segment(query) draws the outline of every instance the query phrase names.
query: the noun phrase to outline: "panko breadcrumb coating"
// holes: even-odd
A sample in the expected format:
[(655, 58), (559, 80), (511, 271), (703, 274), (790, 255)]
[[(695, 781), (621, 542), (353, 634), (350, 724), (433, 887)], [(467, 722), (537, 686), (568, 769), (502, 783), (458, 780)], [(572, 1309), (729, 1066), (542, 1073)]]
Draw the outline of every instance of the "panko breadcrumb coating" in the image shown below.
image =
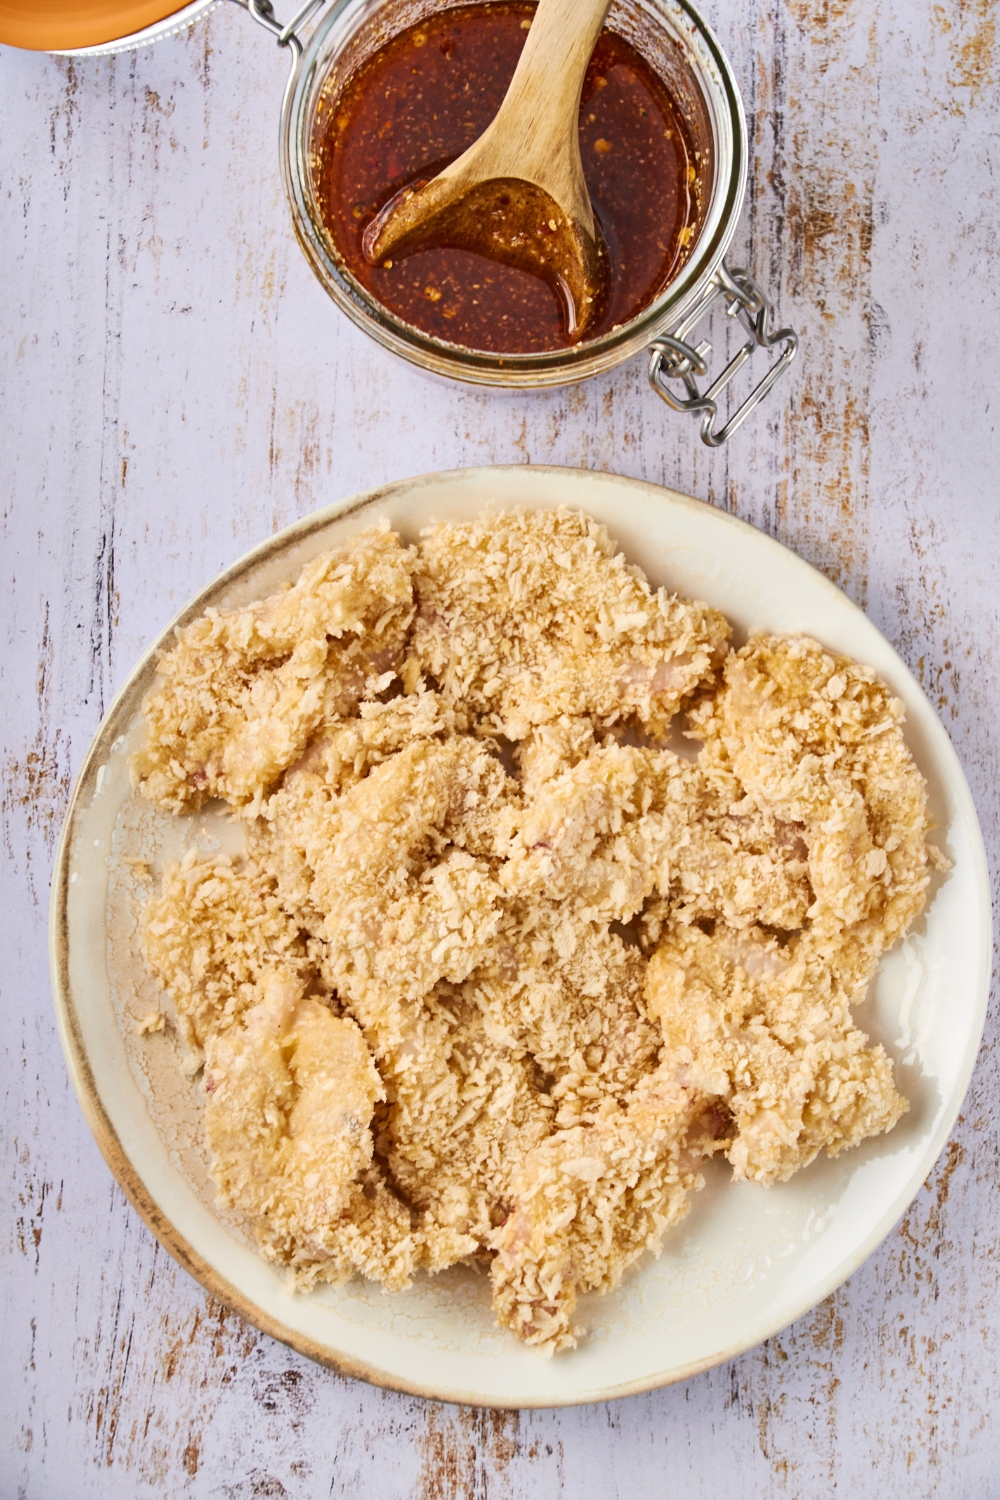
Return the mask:
[(150, 730), (147, 748), (136, 757), (135, 770), (146, 796), (175, 811), (198, 807), (208, 797), (220, 797), (237, 806), (268, 790), (309, 741), (319, 724), (353, 712), (372, 678), (397, 670), (413, 608), (410, 578), (415, 555), (387, 528), (370, 530), (306, 566), (293, 588), (242, 609), (209, 612), (178, 632), (177, 645), (158, 663), (162, 684), (144, 704)]
[(731, 1120), (724, 1148), (737, 1176), (767, 1183), (786, 1179), (825, 1148), (830, 1156), (892, 1127), (908, 1106), (893, 1086), (891, 1064), (882, 1046), (868, 1047), (867, 1038), (852, 1022), (848, 994), (827, 943), (803, 931), (783, 949), (758, 927), (738, 931), (719, 923), (710, 936), (696, 926), (670, 925), (648, 965), (646, 999), (651, 1014), (660, 1022), (668, 1055), (687, 1085), (726, 1104)]
[(566, 715), (588, 715), (604, 727), (628, 716), (655, 731), (664, 730), (685, 696), (701, 683), (723, 655), (731, 630), (722, 615), (702, 603), (681, 601), (662, 589), (653, 593), (640, 570), (626, 563), (603, 527), (581, 514), (550, 512), (486, 514), (471, 524), (434, 526), (424, 534), (414, 581), (417, 612), (407, 651), (404, 680), (409, 690), (421, 675), (488, 728), (519, 741), (532, 726)]
[(547, 1354), (576, 1344), (578, 1296), (610, 1287), (686, 1213), (705, 1159), (722, 1153), (737, 1176), (766, 1185), (891, 1128), (906, 1108), (884, 1048), (871, 1045), (852, 1017), (886, 948), (906, 932), (924, 903), (930, 868), (947, 864), (927, 843), (926, 789), (901, 736), (902, 707), (873, 673), (801, 637), (757, 636), (735, 653), (719, 612), (654, 590), (589, 517), (546, 511), (483, 515), (469, 525), (432, 525), (412, 549), (385, 527), (369, 530), (308, 565), (293, 588), (240, 611), (210, 613), (180, 630), (145, 707), (149, 738), (133, 764), (140, 793), (174, 812), (222, 797), (247, 829), (242, 859), (188, 854), (167, 868), (145, 911), (146, 964), (172, 996), (192, 1072), (204, 1062), (205, 1138), (219, 1195), (251, 1221), (263, 1252), (305, 1286), (360, 1274), (398, 1291), (415, 1275), (469, 1260), (489, 1265), (497, 1320)]
[(307, 997), (297, 976), (274, 967), (263, 980), (258, 997), (235, 1026), (213, 1033), (207, 1044), (205, 1074), (205, 1131), (221, 1196), (256, 1216), (275, 1253), (294, 1259), (304, 1249), (311, 1260), (336, 1238), (337, 1221), (350, 1199), (353, 1182), (371, 1163), (374, 1148), (370, 1128), (375, 1102), (384, 1097), (384, 1087), (357, 1024), (336, 1016), (319, 1000)]

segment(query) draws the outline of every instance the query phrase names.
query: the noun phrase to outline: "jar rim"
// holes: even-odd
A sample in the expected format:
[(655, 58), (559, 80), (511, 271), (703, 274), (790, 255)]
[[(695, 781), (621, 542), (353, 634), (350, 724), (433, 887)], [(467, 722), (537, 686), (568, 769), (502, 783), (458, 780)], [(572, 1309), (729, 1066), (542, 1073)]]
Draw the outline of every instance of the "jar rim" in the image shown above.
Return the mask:
[[(335, 0), (307, 41), (285, 91), (280, 130), (281, 173), (297, 238), (315, 274), (335, 303), (356, 325), (388, 349), (429, 372), (474, 385), (525, 389), (573, 383), (618, 365), (679, 324), (711, 284), (735, 233), (742, 207), (747, 173), (747, 131), (741, 96), (730, 63), (713, 31), (689, 0), (633, 0), (644, 15), (681, 45), (708, 114), (713, 144), (713, 182), (705, 222), (686, 261), (660, 294), (634, 318), (578, 345), (531, 353), (493, 353), (447, 342), (412, 325), (385, 307), (352, 275), (332, 247), (313, 200), (310, 168), (316, 102), (333, 64), (362, 25), (392, 0)], [(444, 0), (441, 10), (466, 0)]]

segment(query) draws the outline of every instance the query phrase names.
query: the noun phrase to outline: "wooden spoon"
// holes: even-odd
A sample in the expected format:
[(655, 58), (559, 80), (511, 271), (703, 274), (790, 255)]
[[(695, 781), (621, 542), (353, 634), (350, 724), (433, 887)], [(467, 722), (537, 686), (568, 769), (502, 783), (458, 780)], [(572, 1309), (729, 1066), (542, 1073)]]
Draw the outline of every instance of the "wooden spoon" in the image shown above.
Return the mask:
[(580, 338), (598, 310), (608, 272), (584, 178), (579, 143), (579, 111), (585, 74), (611, 0), (540, 0), (515, 72), (497, 115), (475, 143), (431, 181), (405, 188), (386, 205), (364, 233), (364, 253), (372, 264), (434, 244), (469, 249), (544, 277), (562, 294), (570, 336)]

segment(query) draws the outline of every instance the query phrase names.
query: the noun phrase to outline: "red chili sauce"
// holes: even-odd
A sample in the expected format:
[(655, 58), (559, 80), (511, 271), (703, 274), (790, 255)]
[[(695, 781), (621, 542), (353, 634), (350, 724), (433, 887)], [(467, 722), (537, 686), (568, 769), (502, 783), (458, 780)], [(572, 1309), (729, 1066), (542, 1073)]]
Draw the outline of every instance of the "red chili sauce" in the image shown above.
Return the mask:
[[(514, 71), (535, 6), (514, 0), (443, 9), (393, 38), (362, 65), (335, 97), (320, 101), (314, 143), (314, 188), (321, 218), (348, 270), (375, 299), (401, 319), (449, 343), (501, 354), (550, 351), (571, 345), (557, 292), (541, 278), (462, 249), (431, 247), (373, 267), (361, 248), (364, 230), (377, 213), (403, 186), (433, 177), (479, 136), (498, 110)], [(580, 143), (587, 186), (610, 259), (610, 281), (603, 313), (587, 333), (591, 339), (637, 316), (674, 277), (693, 242), (700, 212), (698, 160), (683, 113), (664, 83), (626, 40), (606, 30), (600, 37), (586, 75), (580, 115)]]

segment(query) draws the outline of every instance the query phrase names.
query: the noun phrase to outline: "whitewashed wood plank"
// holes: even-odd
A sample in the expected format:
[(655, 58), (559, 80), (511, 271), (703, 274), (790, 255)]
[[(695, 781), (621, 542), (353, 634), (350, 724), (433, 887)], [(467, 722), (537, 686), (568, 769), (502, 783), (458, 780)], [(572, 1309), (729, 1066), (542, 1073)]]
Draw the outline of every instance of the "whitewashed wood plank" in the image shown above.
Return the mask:
[(720, 0), (711, 12), (745, 87), (755, 149), (750, 206), (740, 248), (803, 335), (802, 362), (765, 417), (713, 455), (649, 393), (640, 363), (573, 391), (519, 399), (446, 389), (387, 359), (326, 304), (291, 236), (277, 178), (276, 135), (284, 60), (235, 7), (221, 7), (186, 37), (123, 59), (69, 62), (0, 51), (0, 195), (5, 289), (0, 381), (3, 392), (3, 911), (6, 915), (4, 1161), (13, 1201), (3, 1302), (0, 1493), (27, 1497), (168, 1495), (420, 1497), (671, 1496), (995, 1496), (998, 1445), (989, 1421), (998, 1397), (997, 1274), (995, 1008), (977, 1075), (953, 1143), (901, 1227), (836, 1296), (770, 1344), (687, 1385), (601, 1409), (520, 1415), (461, 1412), (371, 1390), (309, 1366), (213, 1304), (160, 1252), (112, 1185), (73, 1101), (55, 1039), (45, 971), (45, 899), (53, 842), (70, 780), (110, 694), (167, 616), (246, 545), (320, 503), (403, 474), (467, 463), (533, 461), (608, 468), (670, 484), (737, 511), (807, 555), (867, 607), (937, 700), (970, 775), (996, 871), (998, 831), (997, 388), (996, 34), (987, 0), (953, 6)]

